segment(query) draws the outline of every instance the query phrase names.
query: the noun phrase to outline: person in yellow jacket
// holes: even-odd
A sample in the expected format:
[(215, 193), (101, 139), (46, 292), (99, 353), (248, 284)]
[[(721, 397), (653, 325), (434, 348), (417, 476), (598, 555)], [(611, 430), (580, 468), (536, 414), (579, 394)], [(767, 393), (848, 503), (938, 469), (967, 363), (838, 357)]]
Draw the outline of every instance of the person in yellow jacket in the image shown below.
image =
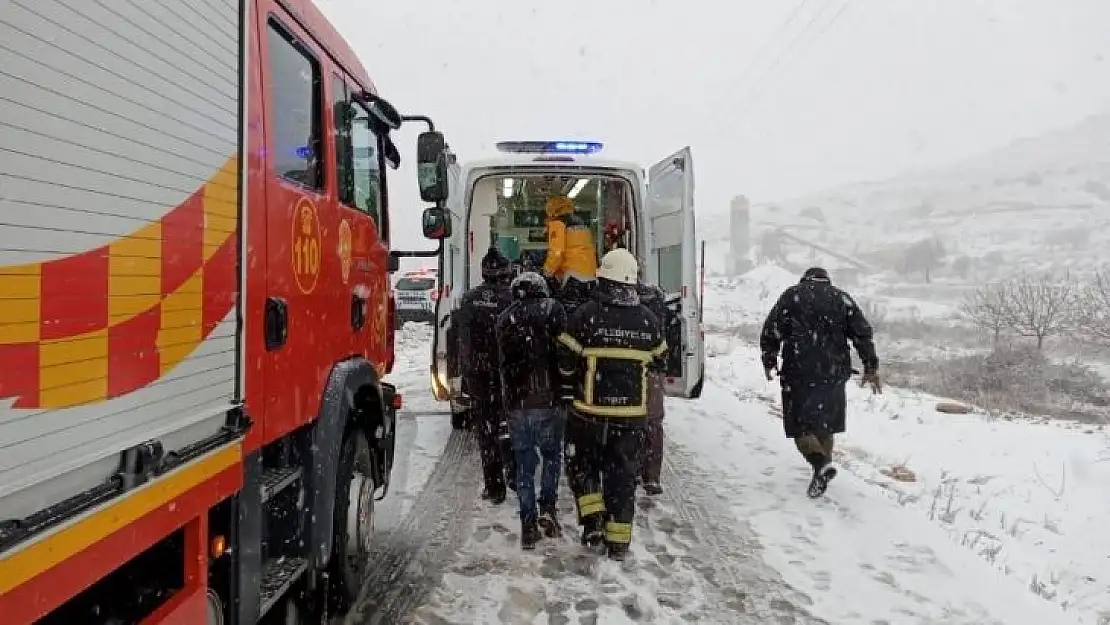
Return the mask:
[(590, 229), (574, 212), (573, 202), (565, 196), (551, 196), (546, 204), (548, 250), (543, 268), (544, 273), (562, 287), (559, 299), (563, 302), (568, 314), (584, 300), (596, 278), (597, 266), (597, 252)]

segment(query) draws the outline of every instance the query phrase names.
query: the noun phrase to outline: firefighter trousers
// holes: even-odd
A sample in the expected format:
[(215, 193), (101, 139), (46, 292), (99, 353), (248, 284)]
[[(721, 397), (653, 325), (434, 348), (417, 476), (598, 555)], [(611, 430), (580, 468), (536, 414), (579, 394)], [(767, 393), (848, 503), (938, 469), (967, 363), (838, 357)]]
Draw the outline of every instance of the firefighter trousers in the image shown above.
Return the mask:
[(510, 483), (515, 486), (515, 482), (511, 482), (515, 475), (515, 463), (512, 458), (511, 442), (508, 435), (506, 416), (500, 401), (493, 398), (473, 398), (471, 409), (472, 422), (476, 432), (479, 446), (485, 487), (490, 494), (503, 494)]
[(644, 451), (640, 475), (644, 483), (659, 483), (661, 479), (665, 438), (662, 418), (649, 418), (646, 422)]
[(606, 543), (626, 546), (631, 543), (632, 527), (635, 511), (635, 488), (645, 437), (645, 418), (623, 419), (620, 424), (590, 419), (569, 409), (564, 439), (566, 468), (569, 485), (575, 496), (580, 523), (585, 523), (587, 518), (600, 514), (603, 520)]

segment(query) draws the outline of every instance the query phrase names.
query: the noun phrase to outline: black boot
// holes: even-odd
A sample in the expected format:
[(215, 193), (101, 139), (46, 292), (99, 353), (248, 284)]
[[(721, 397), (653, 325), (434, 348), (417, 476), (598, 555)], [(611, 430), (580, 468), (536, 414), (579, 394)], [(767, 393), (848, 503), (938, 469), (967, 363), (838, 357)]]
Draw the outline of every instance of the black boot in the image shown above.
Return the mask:
[(481, 494), (481, 498), (488, 501), (494, 505), (498, 505), (504, 502), (507, 496), (505, 486), (496, 487), (486, 486)]
[(622, 561), (626, 559), (630, 549), (630, 545), (626, 543), (616, 543), (606, 541), (606, 549), (608, 558), (617, 561)]
[(540, 538), (540, 530), (535, 522), (522, 522), (521, 541), (521, 547), (525, 550), (531, 550), (535, 549), (536, 545)]
[(661, 494), (663, 489), (659, 481), (655, 480), (645, 480), (643, 483), (643, 488), (646, 494), (653, 496)]
[(595, 513), (581, 519), (582, 531), (581, 542), (582, 546), (595, 547), (601, 544), (604, 540), (604, 515), (601, 513)]
[(557, 510), (555, 504), (541, 504), (538, 520), (538, 524), (547, 538), (555, 538), (561, 536), (562, 532), (558, 519)]
[(807, 489), (807, 496), (811, 498), (817, 498), (823, 495), (827, 490), (829, 482), (837, 476), (837, 468), (828, 461), (824, 461), (823, 463), (815, 467), (811, 481)]

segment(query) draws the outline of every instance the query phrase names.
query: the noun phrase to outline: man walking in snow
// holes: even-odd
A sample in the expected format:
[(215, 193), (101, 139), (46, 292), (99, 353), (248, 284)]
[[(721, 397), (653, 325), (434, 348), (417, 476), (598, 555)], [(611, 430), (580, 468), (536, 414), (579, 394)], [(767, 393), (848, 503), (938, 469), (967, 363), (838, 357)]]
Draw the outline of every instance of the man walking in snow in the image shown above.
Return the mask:
[(499, 505), (507, 498), (506, 486), (515, 487), (515, 470), (511, 462), (511, 452), (500, 387), (500, 377), (494, 327), (498, 317), (511, 303), (509, 284), (511, 270), (509, 260), (494, 248), (490, 248), (481, 263), (482, 284), (466, 292), (462, 297), (459, 309), (455, 314), (459, 330), (459, 360), (464, 393), (470, 397), (471, 404), (470, 413), (478, 435), (484, 479), (483, 498)]
[(569, 317), (566, 331), (559, 336), (559, 370), (564, 382), (563, 401), (569, 403), (565, 444), (568, 480), (576, 498), (583, 545), (595, 546), (604, 542), (610, 558), (622, 560), (629, 550), (635, 509), (635, 487), (645, 439), (649, 368), (659, 366), (667, 347), (657, 317), (640, 304), (637, 292), (638, 262), (626, 249), (616, 249), (603, 256), (594, 295)]
[[(525, 272), (515, 278), (510, 286), (514, 302), (498, 317), (496, 328), (504, 403), (507, 414), (516, 467), (515, 476), (521, 523), (521, 544), (524, 549), (534, 549), (542, 530), (547, 537), (559, 536), (561, 532), (557, 517), (556, 502), (562, 459), (562, 450), (565, 416), (555, 406), (560, 387), (555, 340), (566, 328), (566, 316), (560, 303), (551, 298), (546, 282), (538, 273)], [(543, 461), (538, 511), (535, 492), (536, 452), (537, 446)]]
[[(768, 380), (773, 379), (773, 372), (778, 370), (781, 384), (783, 421), (786, 436), (794, 440), (797, 448), (814, 470), (807, 492), (812, 499), (821, 496), (838, 471), (832, 463), (835, 434), (844, 432), (846, 424), (846, 402), (845, 385), (852, 373), (849, 341), (853, 344), (863, 364), (863, 381), (870, 384), (873, 393), (881, 393), (881, 386), (872, 328), (850, 295), (832, 285), (826, 269), (815, 267), (807, 270), (798, 284), (788, 287), (781, 295), (764, 323), (760, 339), (763, 366)], [(782, 369), (777, 366), (781, 347)]]

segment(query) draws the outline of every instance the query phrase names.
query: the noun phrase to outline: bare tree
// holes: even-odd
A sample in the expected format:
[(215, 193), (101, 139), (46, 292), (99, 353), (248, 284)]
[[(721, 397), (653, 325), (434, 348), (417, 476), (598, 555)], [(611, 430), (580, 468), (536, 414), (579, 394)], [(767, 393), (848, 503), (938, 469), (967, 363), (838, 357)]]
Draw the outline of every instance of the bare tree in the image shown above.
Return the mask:
[(971, 258), (966, 255), (960, 255), (953, 259), (951, 265), (952, 271), (962, 279), (966, 280), (970, 274), (971, 268)]
[(1008, 328), (1008, 320), (1007, 301), (1008, 289), (1005, 284), (984, 286), (966, 296), (960, 307), (960, 312), (969, 322), (992, 335), (992, 347), (997, 348), (1003, 331)]
[(1019, 279), (1008, 283), (1006, 290), (1006, 326), (1018, 335), (1037, 339), (1037, 349), (1042, 349), (1045, 338), (1060, 334), (1070, 327), (1074, 320), (1077, 290), (1071, 282), (1058, 283), (1047, 276), (1038, 279), (1025, 276)]
[(1100, 271), (1095, 274), (1093, 281), (1080, 290), (1077, 297), (1076, 308), (1076, 328), (1082, 338), (1104, 344), (1110, 344), (1110, 274), (1104, 271)]
[(942, 260), (946, 254), (944, 247), (938, 239), (924, 239), (910, 246), (906, 251), (903, 260), (904, 273), (912, 273), (921, 272), (926, 283), (931, 282), (931, 273), (940, 266)]

